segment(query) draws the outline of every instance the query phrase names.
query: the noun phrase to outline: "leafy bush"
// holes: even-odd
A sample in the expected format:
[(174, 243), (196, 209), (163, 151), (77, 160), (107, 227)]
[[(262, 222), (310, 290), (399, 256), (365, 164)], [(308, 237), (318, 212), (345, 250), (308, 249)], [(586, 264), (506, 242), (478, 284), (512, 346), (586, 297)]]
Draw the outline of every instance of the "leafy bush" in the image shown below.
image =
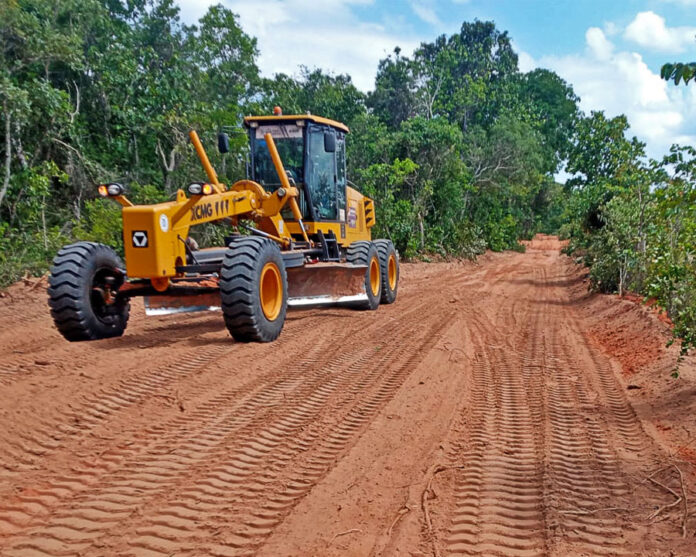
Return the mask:
[(614, 186), (610, 198), (597, 205), (598, 226), (590, 228), (584, 225), (586, 212), (582, 210), (584, 192), (579, 192), (575, 199), (575, 217), (566, 228), (571, 238), (569, 251), (583, 254), (585, 262), (590, 266), (591, 286), (598, 291), (623, 293), (630, 290), (654, 299), (666, 311), (674, 324), (673, 335), (681, 341), (682, 352), (696, 346), (696, 150), (690, 147), (673, 146), (669, 154), (660, 162), (653, 161), (648, 165), (637, 159), (619, 169), (622, 177), (630, 176), (631, 180), (621, 187)]

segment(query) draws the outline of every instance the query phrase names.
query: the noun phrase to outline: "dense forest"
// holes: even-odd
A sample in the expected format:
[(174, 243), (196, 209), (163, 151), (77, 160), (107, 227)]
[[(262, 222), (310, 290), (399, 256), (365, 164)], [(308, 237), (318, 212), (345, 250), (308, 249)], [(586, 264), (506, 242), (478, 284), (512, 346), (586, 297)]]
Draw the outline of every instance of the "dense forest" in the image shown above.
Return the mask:
[[(201, 178), (202, 172), (187, 140), (188, 129), (196, 129), (209, 147), (220, 129), (230, 132), (232, 147), (228, 154), (209, 153), (222, 178), (229, 183), (245, 176), (246, 138), (240, 127), (242, 115), (268, 113), (278, 104), (286, 114), (310, 112), (345, 122), (349, 127), (348, 178), (377, 202), (378, 234), (392, 239), (404, 257), (474, 257), (485, 250), (523, 249), (517, 241), (539, 232), (559, 233), (570, 239), (569, 252), (589, 265), (592, 287), (603, 292), (636, 292), (654, 299), (668, 311), (684, 349), (696, 345), (696, 149), (677, 145), (659, 161), (647, 159), (644, 144), (628, 134), (630, 124), (624, 116), (611, 118), (600, 112), (583, 114), (571, 86), (547, 69), (522, 73), (509, 36), (492, 22), (464, 22), (458, 34), (434, 38), (405, 57), (398, 47), (378, 64), (374, 90), (363, 94), (349, 77), (302, 66), (295, 75), (262, 76), (256, 63), (258, 51), (255, 39), (244, 32), (235, 14), (220, 5), (211, 7), (196, 25), (183, 25), (173, 0), (6, 0), (0, 3), (0, 162), (0, 285), (6, 285), (27, 273), (42, 274), (61, 245), (81, 238), (121, 245), (119, 206), (96, 199), (96, 185), (108, 181), (122, 182), (135, 202), (169, 200), (178, 188)], [(213, 226), (200, 231), (202, 243), (219, 236)], [(572, 177), (563, 185), (553, 179), (562, 168)]]

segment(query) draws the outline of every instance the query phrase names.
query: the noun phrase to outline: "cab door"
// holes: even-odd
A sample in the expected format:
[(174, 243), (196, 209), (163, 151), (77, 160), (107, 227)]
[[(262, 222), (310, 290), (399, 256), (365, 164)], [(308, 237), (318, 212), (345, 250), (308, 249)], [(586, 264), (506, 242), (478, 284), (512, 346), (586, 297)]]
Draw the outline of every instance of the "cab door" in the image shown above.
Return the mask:
[[(314, 214), (318, 221), (339, 221), (339, 203), (337, 191), (337, 151), (338, 143), (335, 131), (327, 127), (311, 125), (308, 130), (307, 153), (305, 173), (305, 182), (308, 188)], [(328, 133), (333, 135), (333, 150), (326, 150), (332, 142), (325, 137)], [(342, 173), (344, 181), (343, 190), (345, 193), (345, 168)], [(345, 201), (342, 206), (345, 210)]]

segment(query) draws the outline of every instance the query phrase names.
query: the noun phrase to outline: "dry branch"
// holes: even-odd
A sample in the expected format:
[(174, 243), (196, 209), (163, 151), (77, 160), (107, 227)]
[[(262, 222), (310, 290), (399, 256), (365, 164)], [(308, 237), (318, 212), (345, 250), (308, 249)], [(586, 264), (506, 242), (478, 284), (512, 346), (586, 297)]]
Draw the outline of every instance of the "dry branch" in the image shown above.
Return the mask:
[(434, 557), (442, 557), (436, 543), (436, 538), (428, 506), (429, 494), (432, 493), (432, 483), (436, 475), (446, 470), (459, 469), (465, 468), (462, 466), (445, 466), (440, 464), (436, 464), (431, 467), (426, 475), (429, 479), (426, 486), (421, 495), (421, 508), (423, 512), (426, 525), (431, 542)]
[(338, 537), (350, 534), (351, 533), (362, 532), (362, 530), (361, 529), (353, 528), (354, 529), (346, 530), (346, 531), (335, 534), (329, 543), (327, 547), (331, 545)]
[[(668, 492), (676, 498), (670, 503), (661, 506), (648, 516), (648, 520), (653, 520), (664, 511), (683, 503), (683, 511), (681, 523), (682, 537), (686, 538), (687, 534), (688, 502), (686, 490), (684, 482), (683, 474), (680, 468), (673, 463), (652, 473), (647, 480)], [(673, 489), (655, 479), (654, 476), (671, 468), (675, 469), (679, 477), (681, 495)]]
[(407, 513), (411, 511), (411, 508), (406, 505), (398, 511), (397, 515), (391, 524), (387, 531), (387, 537), (389, 538), (392, 536), (393, 530), (396, 525)]

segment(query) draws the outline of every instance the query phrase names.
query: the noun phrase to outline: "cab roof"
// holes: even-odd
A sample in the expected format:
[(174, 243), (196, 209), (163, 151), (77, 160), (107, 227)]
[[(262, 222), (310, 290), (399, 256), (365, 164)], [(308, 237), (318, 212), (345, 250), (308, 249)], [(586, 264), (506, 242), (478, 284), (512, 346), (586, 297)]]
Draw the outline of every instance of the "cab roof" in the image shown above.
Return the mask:
[(256, 116), (248, 116), (244, 118), (244, 125), (248, 127), (251, 122), (266, 123), (271, 123), (275, 122), (280, 123), (285, 122), (302, 120), (303, 121), (310, 121), (318, 124), (327, 125), (336, 129), (348, 133), (350, 129), (342, 123), (329, 119), (309, 114), (305, 114), (303, 115), (278, 115)]

